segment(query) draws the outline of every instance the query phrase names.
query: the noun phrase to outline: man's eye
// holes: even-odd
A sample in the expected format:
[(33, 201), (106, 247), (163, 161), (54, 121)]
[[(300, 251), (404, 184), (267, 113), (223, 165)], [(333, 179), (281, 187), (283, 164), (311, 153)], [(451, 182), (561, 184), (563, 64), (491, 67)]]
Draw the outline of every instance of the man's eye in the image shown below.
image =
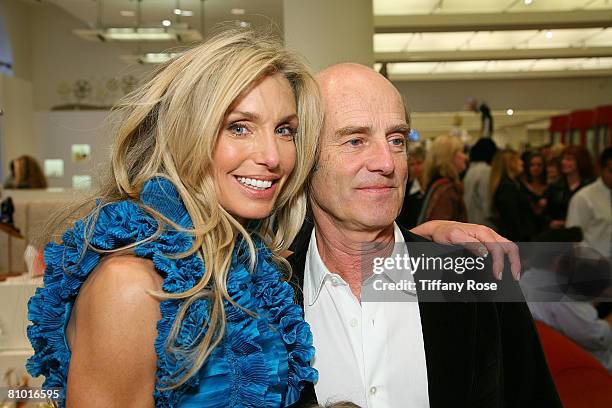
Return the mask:
[(401, 138), (397, 137), (399, 138), (394, 138), (390, 140), (390, 143), (395, 146), (404, 146), (405, 144), (405, 138)]
[(351, 146), (358, 146), (362, 144), (362, 140), (357, 138), (353, 139), (351, 139), (346, 142)]
[(243, 124), (241, 124), (236, 123), (228, 126), (228, 130), (233, 133), (237, 135), (243, 135), (249, 132), (249, 131), (248, 127)]

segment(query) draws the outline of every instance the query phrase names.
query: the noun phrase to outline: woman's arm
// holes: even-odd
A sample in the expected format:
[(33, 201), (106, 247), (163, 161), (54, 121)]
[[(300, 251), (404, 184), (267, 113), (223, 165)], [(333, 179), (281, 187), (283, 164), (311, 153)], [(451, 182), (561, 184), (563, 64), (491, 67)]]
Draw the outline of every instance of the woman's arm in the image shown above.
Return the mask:
[(438, 243), (461, 245), (466, 246), (476, 254), (482, 256), (486, 256), (492, 252), (493, 273), (496, 278), (501, 279), (501, 275), (504, 267), (504, 257), (507, 255), (510, 262), (510, 267), (514, 278), (518, 280), (520, 275), (521, 267), (519, 252), (517, 245), (498, 234), (490, 228), (482, 225), (464, 223), (453, 221), (433, 220), (419, 225), (409, 231), (413, 233), (424, 237)]
[(107, 257), (88, 278), (78, 296), (67, 330), (67, 336), (71, 352), (71, 359), (68, 376), (66, 406), (95, 408), (144, 407), (150, 408), (154, 406), (153, 394), (156, 377), (157, 356), (154, 346), (157, 335), (157, 322), (160, 318), (159, 302), (149, 294), (147, 290), (161, 290), (162, 278), (156, 273), (151, 261), (128, 255)]

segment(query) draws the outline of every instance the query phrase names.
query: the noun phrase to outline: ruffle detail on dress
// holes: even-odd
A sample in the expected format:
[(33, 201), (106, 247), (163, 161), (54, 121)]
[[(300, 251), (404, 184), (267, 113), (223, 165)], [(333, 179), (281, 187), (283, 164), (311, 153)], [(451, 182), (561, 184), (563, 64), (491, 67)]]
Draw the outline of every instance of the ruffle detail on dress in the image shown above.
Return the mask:
[[(201, 369), (182, 386), (169, 390), (165, 389), (188, 363), (185, 353), (169, 353), (167, 341), (182, 300), (167, 300), (160, 303), (161, 318), (157, 324), (158, 335), (155, 344), (157, 355), (157, 379), (154, 394), (156, 407), (233, 407), (259, 407), (288, 406), (297, 401), (305, 382), (316, 382), (317, 372), (308, 364), (314, 355), (311, 332), (300, 307), (293, 303), (293, 290), (287, 282), (282, 281), (269, 250), (257, 240), (257, 265), (253, 273), (248, 272), (244, 259), (245, 245), (237, 245), (228, 276), (227, 286), (229, 295), (241, 308), (225, 301), (227, 322), (225, 336)], [(32, 376), (45, 375), (44, 387), (61, 388), (60, 406), (64, 406), (70, 354), (65, 338), (65, 328), (80, 288), (103, 256), (85, 246), (85, 234), (91, 231), (89, 243), (95, 248), (109, 250), (146, 240), (157, 232), (157, 221), (135, 202), (122, 201), (101, 206), (97, 220), (90, 215), (65, 232), (61, 244), (50, 243), (46, 246), (44, 286), (30, 299), (28, 336), (35, 353), (28, 361), (27, 368)], [(152, 260), (158, 273), (164, 278), (163, 289), (169, 293), (179, 293), (192, 288), (203, 277), (204, 265), (197, 253), (180, 259), (171, 259), (166, 256), (180, 254), (191, 249), (193, 239), (188, 233), (166, 226), (155, 239), (138, 245), (133, 250), (137, 256)], [(143, 203), (185, 228), (192, 228), (191, 220), (174, 185), (165, 178), (156, 178), (146, 182), (140, 197)], [(173, 347), (188, 349), (203, 337), (208, 314), (208, 300), (202, 299), (192, 304), (186, 314)]]

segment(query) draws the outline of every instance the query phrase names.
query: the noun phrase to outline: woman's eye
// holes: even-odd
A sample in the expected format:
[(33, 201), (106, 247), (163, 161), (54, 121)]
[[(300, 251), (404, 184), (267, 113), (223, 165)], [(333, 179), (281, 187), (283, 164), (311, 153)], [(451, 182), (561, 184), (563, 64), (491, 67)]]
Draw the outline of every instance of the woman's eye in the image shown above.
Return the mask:
[(284, 137), (288, 137), (292, 138), (296, 135), (297, 131), (295, 128), (289, 127), (280, 127), (282, 128), (278, 128), (276, 131), (277, 134)]
[(249, 130), (246, 125), (234, 123), (229, 126), (228, 125), (228, 130), (233, 133), (237, 135), (243, 135), (249, 132)]

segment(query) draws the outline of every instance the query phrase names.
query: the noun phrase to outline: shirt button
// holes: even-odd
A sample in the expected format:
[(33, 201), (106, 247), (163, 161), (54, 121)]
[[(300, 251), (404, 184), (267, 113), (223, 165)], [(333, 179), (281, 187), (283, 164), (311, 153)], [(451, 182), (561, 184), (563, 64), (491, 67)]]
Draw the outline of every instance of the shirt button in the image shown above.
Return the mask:
[(377, 390), (378, 389), (374, 386), (373, 386), (371, 387), (370, 387), (369, 391), (370, 395), (374, 396), (376, 394)]
[(351, 319), (350, 323), (351, 327), (356, 327), (358, 326), (358, 322), (357, 319), (353, 318), (354, 319)]
[(339, 279), (335, 276), (331, 278), (332, 285), (334, 286), (338, 286), (340, 283)]

